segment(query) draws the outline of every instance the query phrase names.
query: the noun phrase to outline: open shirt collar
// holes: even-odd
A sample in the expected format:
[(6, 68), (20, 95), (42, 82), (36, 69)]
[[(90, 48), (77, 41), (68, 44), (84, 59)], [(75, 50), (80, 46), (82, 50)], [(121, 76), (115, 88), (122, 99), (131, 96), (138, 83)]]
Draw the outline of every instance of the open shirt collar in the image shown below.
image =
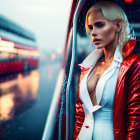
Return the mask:
[[(81, 64), (77, 64), (79, 65), (81, 69), (83, 68), (87, 69), (85, 68), (89, 68), (94, 65), (95, 65), (98, 60), (102, 57), (104, 53), (103, 49), (96, 49), (90, 53), (84, 60)], [(124, 60), (123, 59), (122, 55), (119, 50), (119, 46), (117, 46), (114, 54), (114, 58), (113, 61), (115, 61), (119, 63), (120, 63)]]

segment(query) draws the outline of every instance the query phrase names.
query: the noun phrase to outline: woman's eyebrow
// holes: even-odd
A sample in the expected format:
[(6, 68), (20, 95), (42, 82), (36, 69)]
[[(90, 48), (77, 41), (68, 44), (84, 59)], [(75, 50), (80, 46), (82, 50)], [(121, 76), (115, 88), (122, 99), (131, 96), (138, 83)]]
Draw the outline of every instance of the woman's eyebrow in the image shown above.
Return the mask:
[(105, 23), (104, 21), (97, 21), (99, 22), (95, 22), (94, 25), (96, 25), (100, 23), (106, 24)]
[(93, 25), (95, 25), (95, 26), (99, 24), (100, 23), (106, 24), (105, 23), (107, 22), (102, 21), (98, 21), (92, 24), (89, 24), (88, 27), (91, 28), (92, 28)]
[(95, 25), (99, 23), (107, 23), (104, 21), (99, 21), (91, 23), (87, 26), (91, 25)]

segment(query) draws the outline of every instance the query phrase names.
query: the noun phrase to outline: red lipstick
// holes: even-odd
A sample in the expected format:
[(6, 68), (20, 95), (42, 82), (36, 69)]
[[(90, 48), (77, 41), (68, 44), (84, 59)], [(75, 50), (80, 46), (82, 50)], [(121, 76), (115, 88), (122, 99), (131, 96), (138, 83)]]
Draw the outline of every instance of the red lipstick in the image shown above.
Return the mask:
[(101, 40), (97, 39), (93, 39), (93, 43), (96, 45), (98, 45), (99, 44)]

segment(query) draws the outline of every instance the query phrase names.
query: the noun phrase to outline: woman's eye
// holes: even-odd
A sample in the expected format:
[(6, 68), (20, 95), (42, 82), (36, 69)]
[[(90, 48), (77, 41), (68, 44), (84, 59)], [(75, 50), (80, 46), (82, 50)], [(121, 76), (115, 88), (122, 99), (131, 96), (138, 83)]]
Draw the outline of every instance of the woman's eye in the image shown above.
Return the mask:
[[(106, 24), (99, 22), (95, 23), (94, 26), (98, 28), (101, 28)], [(88, 25), (88, 28), (91, 30), (93, 30), (93, 26), (92, 25)]]
[(103, 27), (104, 25), (104, 24), (99, 22), (98, 24), (97, 22), (95, 26), (98, 27)]

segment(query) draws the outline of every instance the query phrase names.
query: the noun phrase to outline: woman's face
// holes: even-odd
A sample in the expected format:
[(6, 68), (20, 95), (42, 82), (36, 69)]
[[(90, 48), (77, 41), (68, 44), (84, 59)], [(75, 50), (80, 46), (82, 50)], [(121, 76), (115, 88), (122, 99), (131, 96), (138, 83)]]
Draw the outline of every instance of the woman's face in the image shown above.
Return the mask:
[(91, 37), (92, 40), (96, 48), (99, 49), (111, 46), (111, 44), (115, 41), (117, 33), (116, 34), (117, 26), (115, 23), (115, 21), (111, 21), (106, 19), (105, 18), (102, 12), (103, 11), (95, 11), (91, 13), (90, 12), (90, 16), (89, 14), (87, 21), (88, 21), (88, 28), (90, 29)]

